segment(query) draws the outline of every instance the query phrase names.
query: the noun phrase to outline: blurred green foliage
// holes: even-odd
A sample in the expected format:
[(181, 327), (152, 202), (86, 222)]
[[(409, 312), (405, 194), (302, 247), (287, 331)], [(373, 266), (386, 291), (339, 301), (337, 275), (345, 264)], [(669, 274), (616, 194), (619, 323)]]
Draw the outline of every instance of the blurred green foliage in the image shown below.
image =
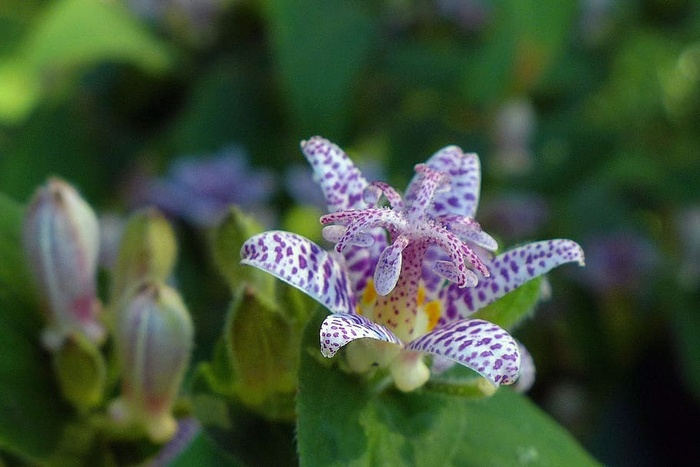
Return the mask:
[[(21, 205), (47, 176), (55, 174), (73, 182), (98, 210), (127, 214), (136, 173), (145, 168), (161, 174), (179, 156), (209, 154), (231, 144), (242, 144), (255, 166), (273, 169), (281, 181), (273, 207), (286, 227), (292, 202), (284, 185), (285, 169), (302, 161), (297, 142), (316, 133), (330, 138), (359, 159), (380, 161), (390, 181), (403, 187), (415, 164), (449, 143), (480, 154), (484, 170), (482, 198), (495, 201), (502, 195), (539, 195), (547, 201), (549, 219), (519, 241), (563, 236), (580, 242), (589, 255), (588, 276), (575, 271), (551, 274), (552, 295), (516, 334), (531, 350), (538, 368), (538, 382), (529, 396), (566, 427), (600, 460), (609, 465), (651, 465), (687, 462), (698, 457), (697, 442), (680, 427), (697, 419), (700, 408), (700, 282), (678, 277), (685, 261), (697, 263), (699, 233), (690, 236), (679, 226), (685, 212), (700, 207), (700, 6), (692, 0), (625, 0), (562, 2), (551, 0), (211, 0), (195, 2), (132, 0), (4, 0), (0, 5), (0, 192), (8, 196), (0, 198), (0, 374), (3, 386), (0, 405), (30, 407), (43, 422), (23, 427), (29, 414), (0, 420), (0, 447), (12, 456), (19, 450), (48, 454), (69, 414), (61, 401), (33, 397), (53, 385), (30, 362), (45, 358), (37, 343), (27, 338), (38, 325), (16, 245)], [(176, 276), (197, 328), (196, 361), (209, 359), (224, 323), (231, 291), (211, 259), (205, 234), (183, 221), (175, 225), (181, 252)], [(615, 246), (600, 262), (591, 262), (590, 252), (609, 236), (620, 233), (643, 240), (644, 247), (625, 256)], [(137, 5), (160, 4), (164, 11), (139, 16)], [(22, 435), (26, 430), (44, 434), (30, 440)], [(530, 113), (512, 113), (523, 103)], [(27, 400), (9, 400), (10, 394), (20, 394)], [(7, 358), (23, 348), (21, 359)], [(27, 402), (42, 399), (48, 406)]]

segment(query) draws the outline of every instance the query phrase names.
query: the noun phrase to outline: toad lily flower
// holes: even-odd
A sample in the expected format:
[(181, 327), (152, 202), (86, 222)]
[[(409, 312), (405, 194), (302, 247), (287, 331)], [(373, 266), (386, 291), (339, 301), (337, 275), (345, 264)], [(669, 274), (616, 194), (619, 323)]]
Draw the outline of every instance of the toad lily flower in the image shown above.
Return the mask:
[[(480, 163), (476, 154), (464, 154), (458, 147), (450, 146), (438, 151), (424, 164), (417, 164), (415, 175), (402, 198), (396, 190), (382, 182), (368, 182), (341, 149), (323, 138), (315, 137), (302, 143), (302, 150), (311, 164), (325, 196), (330, 213), (321, 217), (325, 239), (335, 242), (335, 251), (327, 251), (300, 235), (279, 231), (266, 232), (246, 240), (241, 250), (242, 263), (258, 267), (309, 294), (332, 312), (323, 322), (320, 331), (321, 353), (329, 358), (348, 343), (347, 359), (351, 370), (364, 372), (376, 367), (387, 367), (398, 389), (408, 391), (419, 388), (429, 379), (430, 371), (423, 358), (426, 353), (434, 356), (434, 363), (457, 362), (477, 372), (495, 386), (516, 382), (521, 372), (521, 355), (518, 343), (501, 327), (480, 319), (469, 319), (470, 315), (531, 279), (567, 262), (583, 262), (583, 253), (578, 244), (569, 240), (554, 240), (532, 243), (493, 257), (497, 244), (474, 219), (480, 190)], [(390, 206), (382, 207), (378, 204), (382, 193)]]

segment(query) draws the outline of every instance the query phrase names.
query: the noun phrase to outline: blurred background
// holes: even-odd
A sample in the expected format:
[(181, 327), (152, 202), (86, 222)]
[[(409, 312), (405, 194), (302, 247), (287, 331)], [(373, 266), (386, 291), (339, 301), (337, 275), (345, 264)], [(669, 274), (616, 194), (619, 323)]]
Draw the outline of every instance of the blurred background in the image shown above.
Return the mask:
[(532, 351), (539, 373), (530, 397), (574, 434), (593, 455), (607, 465), (687, 465), (700, 456), (696, 427), (700, 414), (700, 4), (691, 0), (222, 0), (3, 0), (0, 4), (0, 191), (23, 203), (50, 174), (67, 179), (103, 214), (103, 265), (108, 269), (125, 215), (142, 204), (156, 204), (175, 221), (180, 248), (177, 282), (194, 316), (197, 333), (196, 359), (207, 359), (222, 322), (230, 294), (210, 261), (206, 235), (230, 203), (238, 204), (268, 227), (283, 227), (318, 239), (319, 196), (298, 146), (299, 141), (319, 133), (345, 148), (370, 178), (380, 178), (404, 188), (416, 164), (449, 143), (480, 154), (483, 168), (482, 198), (477, 220), (506, 247), (538, 239), (565, 237), (581, 242), (587, 256), (587, 268), (564, 267), (550, 274), (551, 295), (516, 334)]

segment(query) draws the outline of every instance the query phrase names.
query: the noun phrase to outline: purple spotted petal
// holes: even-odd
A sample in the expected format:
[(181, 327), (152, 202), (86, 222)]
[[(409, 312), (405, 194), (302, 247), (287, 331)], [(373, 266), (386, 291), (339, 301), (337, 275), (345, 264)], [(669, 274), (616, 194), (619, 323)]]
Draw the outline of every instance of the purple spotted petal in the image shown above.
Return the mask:
[(344, 264), (336, 260), (333, 256), (311, 241), (301, 236), (292, 233), (280, 231), (270, 231), (252, 237), (245, 242), (241, 249), (241, 263), (257, 267), (302, 290), (335, 313), (344, 312), (354, 312), (356, 304), (354, 292)]
[(474, 319), (457, 321), (437, 329), (412, 341), (406, 348), (410, 350), (420, 351), (451, 359), (479, 373), (497, 387), (502, 384), (511, 384), (517, 379), (520, 372), (520, 356), (517, 343), (506, 331), (494, 324), (483, 320)]
[(384, 327), (369, 320), (362, 315), (354, 314), (337, 313), (330, 315), (323, 321), (320, 331), (321, 352), (326, 357), (333, 357), (339, 349), (348, 343), (356, 339), (369, 338), (396, 344), (402, 346), (402, 342), (391, 331)]
[(436, 217), (448, 214), (456, 214), (462, 216), (475, 217), (479, 199), (481, 176), (480, 162), (478, 156), (473, 153), (464, 154), (458, 146), (448, 146), (435, 153), (426, 163), (432, 169), (448, 173), (450, 177), (450, 191), (436, 194), (431, 214)]
[(363, 192), (368, 185), (367, 181), (342, 149), (328, 140), (318, 136), (314, 136), (307, 141), (301, 141), (301, 147), (303, 152), (313, 168), (314, 174), (314, 179), (321, 187), (325, 197), (329, 212), (349, 209), (364, 208)]
[(518, 392), (525, 392), (529, 390), (534, 383), (536, 376), (536, 367), (532, 356), (525, 346), (521, 342), (516, 340), (521, 357), (521, 363), (520, 374), (516, 382), (512, 388)]
[(583, 251), (579, 245), (571, 240), (561, 239), (556, 239), (531, 243), (511, 250), (500, 255), (485, 263), (492, 275), (487, 278), (480, 278), (476, 287), (470, 288), (459, 288), (455, 284), (451, 284), (441, 291), (441, 299), (445, 305), (446, 312), (443, 316), (443, 321), (447, 322), (466, 317), (477, 311), (528, 281), (545, 273), (558, 266), (571, 262), (577, 262), (581, 265), (585, 264)]

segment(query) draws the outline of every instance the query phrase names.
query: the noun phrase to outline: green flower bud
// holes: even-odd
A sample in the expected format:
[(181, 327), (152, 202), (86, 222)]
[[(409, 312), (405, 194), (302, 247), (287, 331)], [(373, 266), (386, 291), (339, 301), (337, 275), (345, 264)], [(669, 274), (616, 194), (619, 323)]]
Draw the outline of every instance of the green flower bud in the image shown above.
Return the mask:
[(140, 284), (145, 280), (165, 281), (172, 272), (177, 253), (177, 247), (175, 235), (170, 224), (162, 214), (155, 208), (144, 208), (132, 214), (125, 228), (120, 245), (112, 276), (111, 300), (116, 304), (129, 289)]
[(261, 293), (251, 287), (245, 287), (232, 305), (227, 321), (225, 339), (234, 375), (234, 392), (240, 401), (249, 408), (271, 419), (288, 420), (294, 417), (294, 397), (296, 393), (302, 321), (289, 318), (272, 302)]
[(240, 264), (240, 249), (244, 241), (256, 234), (262, 232), (262, 228), (256, 220), (242, 212), (239, 208), (232, 206), (214, 233), (212, 245), (214, 261), (232, 290), (237, 290), (244, 282), (255, 283), (258, 288), (263, 288), (271, 295), (274, 291), (274, 278), (255, 269)]
[(193, 342), (193, 327), (190, 316), (177, 291), (161, 283), (150, 281), (142, 284), (123, 304), (118, 316), (115, 332), (116, 348), (121, 368), (122, 384), (122, 393), (120, 398), (112, 404), (111, 413), (121, 422), (141, 425), (154, 442), (168, 441), (175, 433), (177, 424), (172, 414), (172, 408), (176, 398), (185, 372), (188, 366)]
[(95, 345), (80, 334), (75, 334), (65, 339), (62, 346), (53, 354), (53, 366), (63, 397), (70, 402), (77, 408), (82, 411), (98, 405), (102, 400), (104, 392), (106, 379), (106, 369), (104, 360), (99, 350)]
[(99, 249), (99, 230), (98, 221), (92, 209), (68, 183), (52, 177), (46, 185), (38, 189), (25, 215), (23, 229), (23, 246), (29, 262), (30, 269), (37, 283), (48, 318), (48, 324), (42, 336), (43, 344), (51, 350), (59, 349), (65, 338), (77, 332), (82, 334), (95, 343), (99, 343), (104, 339), (105, 329), (96, 317), (101, 307), (96, 294), (96, 272)]

